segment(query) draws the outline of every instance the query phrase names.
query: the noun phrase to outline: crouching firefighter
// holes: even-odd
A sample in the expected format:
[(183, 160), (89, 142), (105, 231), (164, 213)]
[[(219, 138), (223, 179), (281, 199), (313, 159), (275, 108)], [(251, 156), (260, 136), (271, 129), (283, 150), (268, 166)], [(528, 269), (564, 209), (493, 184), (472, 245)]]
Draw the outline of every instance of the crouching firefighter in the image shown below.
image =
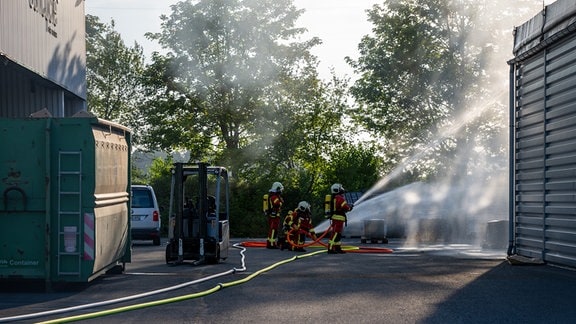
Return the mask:
[(283, 222), (283, 231), (284, 235), (281, 241), (281, 250), (287, 249), (299, 252), (307, 252), (303, 247), (306, 235), (310, 235), (315, 238), (315, 232), (312, 226), (310, 204), (305, 201), (301, 201), (298, 206), (294, 211), (289, 211)]
[(295, 237), (294, 233), (297, 229), (297, 222), (295, 222), (296, 214), (296, 210), (292, 211), (290, 210), (285, 217), (282, 226), (282, 231), (278, 241), (281, 250), (287, 249), (289, 250), (293, 250), (293, 245), (289, 242), (294, 242)]
[(278, 247), (277, 241), (279, 225), (280, 225), (280, 214), (282, 206), (284, 202), (281, 195), (284, 188), (280, 182), (274, 182), (271, 188), (268, 193), (264, 195), (263, 204), (263, 210), (267, 219), (268, 225), (268, 229), (267, 242), (266, 247), (270, 249), (277, 249)]
[(352, 204), (348, 204), (344, 196), (345, 190), (341, 184), (336, 183), (331, 186), (330, 205), (330, 217), (332, 230), (328, 244), (328, 253), (331, 254), (345, 253), (341, 247), (341, 239), (344, 226), (347, 220), (346, 213), (352, 210), (353, 206)]
[(294, 250), (301, 252), (306, 252), (303, 246), (305, 244), (306, 236), (310, 235), (312, 239), (316, 240), (317, 239), (314, 228), (312, 224), (311, 205), (306, 201), (301, 201), (299, 204), (296, 212), (298, 216), (298, 230), (297, 243), (298, 247)]

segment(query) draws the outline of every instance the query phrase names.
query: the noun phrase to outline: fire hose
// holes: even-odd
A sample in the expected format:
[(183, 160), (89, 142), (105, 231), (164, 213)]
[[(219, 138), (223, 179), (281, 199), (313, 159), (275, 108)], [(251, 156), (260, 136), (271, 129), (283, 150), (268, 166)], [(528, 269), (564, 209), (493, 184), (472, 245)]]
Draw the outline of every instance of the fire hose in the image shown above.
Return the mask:
[[(324, 237), (330, 233), (332, 229), (331, 225), (322, 235), (315, 237), (308, 231), (296, 228), (292, 228), (289, 232), (286, 233), (286, 241), (292, 246), (297, 248), (304, 247), (327, 247), (328, 245), (321, 241)], [(347, 252), (358, 253), (393, 253), (393, 249), (378, 247), (369, 247), (361, 246), (363, 247), (353, 246), (342, 246), (342, 249)], [(291, 239), (293, 233), (299, 234), (301, 233), (312, 239), (311, 243), (299, 244), (295, 242)], [(265, 247), (267, 242), (254, 241), (250, 241), (241, 243), (245, 247)]]
[[(140, 309), (207, 296), (220, 290), (247, 282), (259, 275), (275, 268), (281, 265), (303, 258), (326, 252), (325, 249), (305, 254), (300, 254), (273, 264), (255, 272), (242, 279), (224, 283), (219, 283), (212, 288), (201, 292), (132, 305), (101, 311), (40, 322), (41, 323), (59, 323), (70, 322), (89, 319)], [(75, 311), (104, 306), (133, 300), (178, 289), (227, 275), (246, 271), (245, 256), (246, 247), (252, 247), (265, 246), (265, 242), (262, 244), (255, 242), (243, 242), (232, 245), (235, 248), (240, 249), (241, 261), (242, 266), (239, 268), (234, 268), (223, 272), (181, 284), (148, 292), (105, 301), (52, 310), (9, 317), (4, 317), (0, 318), (0, 323), (15, 321), (20, 321), (39, 317), (55, 315)], [(329, 227), (322, 235), (318, 237), (312, 242), (300, 246), (310, 246), (316, 244), (319, 246), (327, 246), (320, 241), (331, 231)], [(368, 249), (369, 253), (391, 253), (392, 249)], [(359, 252), (361, 248), (345, 247), (350, 251)]]
[[(244, 253), (247, 249), (240, 247), (237, 243), (232, 246), (240, 250), (242, 268), (234, 268), (230, 270), (184, 283), (177, 285), (165, 288), (134, 295), (124, 297), (105, 301), (92, 303), (70, 307), (41, 312), (9, 317), (4, 317), (0, 318), (0, 323), (14, 321), (18, 321), (46, 316), (59, 314), (86, 309), (129, 301), (162, 293), (186, 287), (191, 285), (200, 283), (226, 275), (244, 271), (246, 270)], [(68, 322), (76, 320), (71, 317), (57, 320), (53, 322)]]
[[(278, 262), (255, 272), (242, 279), (225, 283), (219, 283), (212, 288), (198, 293), (190, 294), (148, 302), (116, 308), (108, 310), (96, 312), (41, 322), (38, 323), (62, 323), (90, 319), (114, 314), (124, 312), (150, 307), (192, 299), (206, 296), (220, 290), (247, 282), (258, 276), (279, 266), (296, 260), (301, 258), (308, 257), (321, 253), (325, 251), (317, 251), (308, 254), (295, 256)], [(210, 279), (214, 278), (223, 274), (230, 274), (230, 270), (219, 275), (210, 276)], [(234, 268), (232, 274), (240, 269)], [(246, 271), (245, 265), (241, 271)], [(238, 247), (236, 243), (233, 247)]]

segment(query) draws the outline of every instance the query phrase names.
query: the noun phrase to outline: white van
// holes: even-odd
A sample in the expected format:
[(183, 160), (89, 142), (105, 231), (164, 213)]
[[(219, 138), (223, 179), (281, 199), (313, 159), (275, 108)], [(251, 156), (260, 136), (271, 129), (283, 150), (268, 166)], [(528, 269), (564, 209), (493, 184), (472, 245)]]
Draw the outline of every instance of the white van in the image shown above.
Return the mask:
[(156, 197), (153, 188), (148, 185), (131, 185), (131, 234), (132, 240), (152, 240), (154, 245), (160, 245), (160, 233), (161, 221), (160, 212)]

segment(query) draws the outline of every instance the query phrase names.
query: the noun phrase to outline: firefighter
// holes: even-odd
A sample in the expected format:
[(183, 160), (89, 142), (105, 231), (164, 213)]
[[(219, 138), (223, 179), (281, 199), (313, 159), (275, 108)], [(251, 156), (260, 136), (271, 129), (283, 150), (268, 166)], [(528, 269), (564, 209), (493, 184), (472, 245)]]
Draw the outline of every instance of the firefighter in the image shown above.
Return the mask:
[(293, 246), (291, 245), (289, 241), (294, 242), (295, 235), (293, 234), (293, 230), (297, 229), (297, 224), (295, 224), (294, 219), (296, 215), (296, 211), (288, 211), (288, 212), (284, 219), (282, 229), (282, 235), (279, 239), (279, 243), (281, 250), (287, 249), (289, 250), (293, 250)]
[(332, 229), (330, 236), (328, 248), (328, 253), (331, 254), (346, 253), (342, 250), (341, 245), (342, 231), (347, 220), (346, 213), (352, 210), (353, 206), (352, 204), (348, 204), (344, 196), (345, 190), (341, 184), (336, 183), (331, 186), (331, 197), (332, 213), (330, 217)]
[(266, 202), (268, 207), (266, 211), (266, 215), (268, 223), (268, 230), (267, 243), (266, 247), (269, 249), (278, 249), (278, 243), (277, 245), (278, 235), (278, 231), (280, 223), (280, 214), (282, 206), (284, 202), (281, 194), (284, 188), (280, 182), (274, 182), (268, 193)]
[(302, 252), (306, 252), (304, 248), (302, 247), (305, 243), (306, 237), (308, 233), (316, 241), (316, 236), (315, 231), (312, 224), (311, 211), (311, 207), (309, 203), (305, 201), (301, 201), (298, 206), (296, 213), (298, 214), (298, 236), (297, 234), (298, 241), (296, 242), (298, 246), (294, 251)]
[(306, 234), (309, 233), (315, 237), (315, 233), (312, 226), (310, 204), (305, 201), (301, 201), (298, 206), (294, 211), (289, 211), (283, 222), (283, 231), (284, 235), (281, 244), (281, 249), (287, 249), (299, 252), (306, 252), (302, 246), (305, 241)]

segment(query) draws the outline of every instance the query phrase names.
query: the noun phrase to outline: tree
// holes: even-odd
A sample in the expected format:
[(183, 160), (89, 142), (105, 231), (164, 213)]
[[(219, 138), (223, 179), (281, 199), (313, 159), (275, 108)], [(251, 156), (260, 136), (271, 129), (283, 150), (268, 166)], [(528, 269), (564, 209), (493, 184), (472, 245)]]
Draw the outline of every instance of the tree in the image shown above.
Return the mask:
[(325, 173), (324, 187), (328, 188), (334, 183), (342, 183), (345, 188), (350, 191), (365, 191), (371, 187), (380, 178), (381, 166), (381, 160), (377, 154), (377, 148), (369, 145), (345, 145), (334, 152), (331, 163)]
[(386, 165), (398, 165), (405, 161), (403, 167), (421, 179), (438, 176), (465, 175), (472, 171), (471, 165), (479, 156), (500, 155), (506, 142), (494, 143), (492, 139), (507, 130), (504, 115), (506, 100), (496, 94), (494, 88), (503, 87), (492, 67), (494, 54), (501, 51), (502, 28), (499, 20), (506, 19), (511, 29), (510, 18), (520, 11), (511, 9), (517, 7), (518, 3), (498, 2), (496, 9), (491, 4), (470, 0), (388, 0), (368, 11), (369, 20), (374, 24), (373, 35), (364, 36), (359, 46), (360, 56), (358, 60), (347, 60), (361, 76), (350, 89), (360, 106), (353, 112), (355, 120), (376, 134), (386, 154)]
[(162, 226), (161, 230), (163, 234), (168, 232), (170, 217), (169, 213), (170, 209), (171, 175), (171, 169), (173, 166), (173, 161), (170, 156), (165, 159), (157, 158), (153, 160), (149, 174), (149, 184), (154, 188), (161, 214), (161, 222)]
[[(335, 77), (329, 82), (320, 82), (314, 74), (307, 82), (296, 81), (284, 86), (286, 90), (278, 100), (283, 100), (289, 102), (280, 106), (291, 107), (282, 116), (281, 121), (274, 137), (267, 136), (255, 139), (245, 148), (252, 158), (239, 169), (249, 180), (262, 177), (254, 172), (268, 171), (266, 178), (280, 177), (290, 187), (300, 188), (297, 196), (303, 198), (313, 193), (318, 181), (322, 176), (326, 167), (330, 162), (330, 157), (334, 149), (345, 143), (343, 120), (348, 107), (346, 103), (346, 82)], [(254, 162), (262, 168), (253, 169)]]
[(144, 65), (144, 59), (141, 48), (136, 42), (132, 48), (125, 45), (119, 33), (114, 30), (114, 20), (109, 24), (101, 23), (98, 17), (86, 15), (87, 84), (88, 91), (87, 98), (88, 110), (95, 113), (98, 117), (128, 125), (133, 123), (133, 112), (141, 98), (141, 82), (140, 78)]
[(321, 41), (315, 37), (302, 42), (297, 39), (305, 30), (294, 26), (302, 11), (293, 6), (292, 1), (254, 0), (181, 1), (173, 6), (171, 15), (162, 17), (162, 32), (147, 36), (158, 41), (168, 52), (164, 54), (154, 53), (144, 75), (144, 92), (147, 99), (139, 108), (142, 124), (137, 128), (148, 148), (190, 151), (190, 161), (201, 160), (228, 167), (234, 173), (232, 211), (235, 235), (256, 235), (254, 228), (265, 230), (264, 223), (256, 226), (261, 218), (261, 198), (273, 181), (282, 181), (286, 188), (287, 201), (309, 200), (328, 162), (332, 147), (342, 141), (342, 124), (346, 107), (346, 83), (335, 78), (329, 82), (320, 82), (316, 69), (318, 60), (309, 51)]
[[(293, 27), (301, 12), (290, 1), (220, 0), (203, 0), (199, 1), (182, 1), (172, 7), (173, 13), (169, 16), (162, 16), (162, 32), (148, 35), (169, 51), (167, 55), (154, 55), (152, 67), (156, 77), (148, 80), (162, 82), (151, 88), (153, 93), (163, 98), (161, 105), (148, 105), (148, 114), (168, 119), (175, 131), (149, 123), (151, 136), (157, 138), (166, 135), (171, 139), (172, 143), (162, 143), (173, 148), (182, 148), (201, 153), (207, 153), (209, 149), (224, 148), (234, 154), (253, 138), (277, 128), (282, 121), (279, 117), (292, 108), (284, 106), (287, 102), (278, 97), (282, 92), (281, 85), (291, 79), (298, 78), (300, 69), (306, 69), (314, 59), (308, 50), (320, 41), (315, 38), (305, 42), (294, 42), (295, 37), (303, 33), (303, 29)], [(172, 116), (166, 115), (162, 110), (169, 110)]]
[(464, 39), (472, 27), (468, 22), (467, 17), (458, 14), (447, 0), (428, 0), (423, 1), (409, 0), (405, 1), (386, 1), (382, 6), (376, 5), (369, 11), (369, 19), (374, 25), (374, 36), (364, 36), (359, 46), (361, 55), (357, 62), (348, 61), (362, 75), (350, 90), (360, 105), (354, 116), (360, 123), (385, 139), (384, 146), (389, 155), (401, 160), (413, 154), (416, 148), (421, 147), (432, 139), (438, 128), (446, 125), (464, 99), (466, 88), (477, 80), (474, 65), (478, 63), (474, 57), (464, 55)]

